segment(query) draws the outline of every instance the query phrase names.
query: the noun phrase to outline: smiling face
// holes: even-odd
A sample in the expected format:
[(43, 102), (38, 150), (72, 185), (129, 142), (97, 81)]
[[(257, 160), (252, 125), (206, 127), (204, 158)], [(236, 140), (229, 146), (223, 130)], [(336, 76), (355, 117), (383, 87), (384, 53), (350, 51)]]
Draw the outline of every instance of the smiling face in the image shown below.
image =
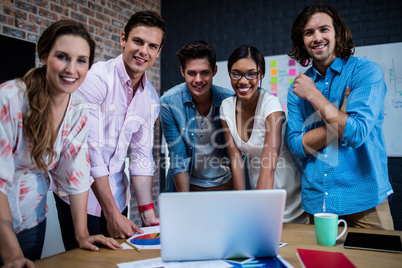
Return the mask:
[[(259, 93), (258, 89), (259, 85), (258, 84), (260, 79), (262, 78), (260, 74), (258, 74), (256, 79), (249, 80), (244, 76), (239, 80), (235, 80), (231, 79), (231, 84), (239, 100), (248, 100), (252, 99), (257, 96), (257, 98)], [(236, 61), (232, 66), (230, 71), (233, 72), (245, 73), (254, 72), (259, 72), (258, 67), (256, 63), (253, 59), (248, 57), (249, 58), (242, 58)]]
[(132, 80), (139, 79), (146, 70), (153, 66), (154, 62), (158, 57), (161, 51), (161, 45), (163, 33), (162, 30), (156, 27), (152, 27), (140, 25), (133, 28), (129, 33), (128, 37), (125, 36), (124, 32), (122, 33), (120, 41), (123, 48), (123, 59), (127, 73)]
[(192, 97), (195, 101), (203, 100), (208, 98), (211, 92), (211, 89), (213, 78), (217, 71), (217, 65), (213, 69), (207, 58), (201, 59), (191, 59), (187, 60), (185, 66), (185, 70), (181, 66), (180, 68), (182, 75), (185, 79), (187, 87), (189, 90)]
[(325, 13), (317, 13), (312, 15), (306, 24), (303, 31), (303, 38), (304, 46), (308, 53), (313, 59), (313, 62), (319, 71), (325, 74), (327, 68), (332, 64), (336, 57), (335, 51), (336, 41), (336, 35), (332, 20), (330, 16)]
[(81, 85), (85, 78), (89, 68), (90, 49), (86, 40), (81, 37), (72, 35), (61, 35), (56, 40), (48, 55), (44, 56), (41, 60), (42, 63), (46, 65), (46, 79), (50, 90), (50, 94), (54, 97), (71, 94)]

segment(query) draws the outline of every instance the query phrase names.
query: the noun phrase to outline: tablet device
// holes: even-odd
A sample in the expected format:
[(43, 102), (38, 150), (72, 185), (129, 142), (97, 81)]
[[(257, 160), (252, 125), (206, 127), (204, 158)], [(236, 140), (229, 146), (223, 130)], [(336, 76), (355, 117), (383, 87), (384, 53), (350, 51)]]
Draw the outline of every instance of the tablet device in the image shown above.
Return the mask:
[(400, 236), (392, 235), (385, 235), (365, 233), (349, 232), (345, 240), (344, 244), (344, 248), (361, 249), (379, 251), (391, 252), (402, 253), (402, 247), (401, 240)]

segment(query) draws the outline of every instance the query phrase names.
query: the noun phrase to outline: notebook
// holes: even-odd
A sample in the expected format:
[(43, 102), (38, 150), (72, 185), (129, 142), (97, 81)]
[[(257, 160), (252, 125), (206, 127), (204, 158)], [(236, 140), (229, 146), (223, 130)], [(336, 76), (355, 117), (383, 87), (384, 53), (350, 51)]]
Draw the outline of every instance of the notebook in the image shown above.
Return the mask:
[(278, 190), (217, 191), (180, 193), (163, 193), (159, 195), (159, 205), (161, 248), (161, 257), (163, 261), (181, 261), (260, 257), (270, 257), (278, 255), (286, 196), (286, 190)]
[(320, 268), (324, 267), (329, 268), (355, 268), (352, 262), (341, 252), (320, 251), (316, 250), (302, 249), (297, 249), (297, 255), (304, 268)]

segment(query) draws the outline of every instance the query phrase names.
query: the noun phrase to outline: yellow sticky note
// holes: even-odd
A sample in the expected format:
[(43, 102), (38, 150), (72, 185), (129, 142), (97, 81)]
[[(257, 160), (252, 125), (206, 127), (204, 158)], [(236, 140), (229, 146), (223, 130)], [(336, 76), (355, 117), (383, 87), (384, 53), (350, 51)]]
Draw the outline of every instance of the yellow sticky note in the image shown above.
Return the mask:
[(270, 63), (270, 67), (277, 67), (277, 60), (272, 60)]
[(271, 69), (271, 76), (277, 76), (278, 74), (278, 69), (274, 68), (275, 69)]

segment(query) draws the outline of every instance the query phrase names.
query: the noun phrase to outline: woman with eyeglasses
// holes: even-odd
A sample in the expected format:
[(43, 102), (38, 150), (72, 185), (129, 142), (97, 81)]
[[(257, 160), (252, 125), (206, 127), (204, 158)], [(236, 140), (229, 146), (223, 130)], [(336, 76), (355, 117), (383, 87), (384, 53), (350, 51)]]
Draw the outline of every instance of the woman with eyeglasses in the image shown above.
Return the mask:
[(284, 215), (284, 222), (290, 222), (307, 223), (307, 216), (301, 207), (301, 182), (299, 170), (283, 140), (284, 126), (286, 119), (282, 106), (279, 99), (260, 87), (265, 71), (265, 62), (264, 57), (259, 50), (254, 47), (245, 45), (237, 48), (230, 56), (228, 62), (228, 68), (232, 86), (236, 95), (224, 100), (220, 108), (220, 115), (231, 163), (234, 190), (244, 190), (246, 186), (245, 168), (242, 155), (245, 155), (251, 189), (286, 189), (287, 197)]

